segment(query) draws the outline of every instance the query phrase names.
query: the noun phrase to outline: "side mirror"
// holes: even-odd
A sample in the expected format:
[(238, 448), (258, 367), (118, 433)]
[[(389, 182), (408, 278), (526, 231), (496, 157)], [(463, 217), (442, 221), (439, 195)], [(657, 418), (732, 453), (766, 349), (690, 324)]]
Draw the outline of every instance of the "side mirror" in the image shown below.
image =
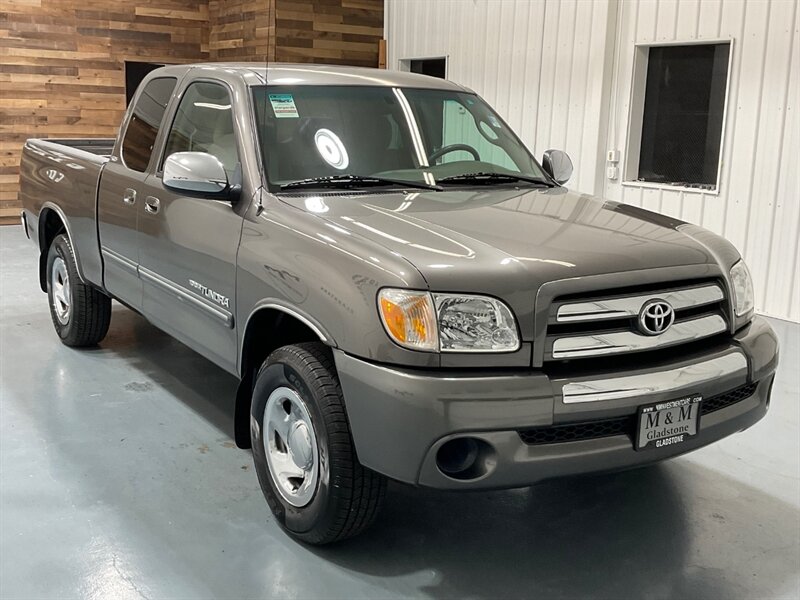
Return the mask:
[(573, 165), (571, 160), (567, 154), (560, 150), (551, 149), (544, 152), (542, 162), (542, 167), (558, 184), (563, 185), (569, 180), (573, 172)]
[(231, 189), (223, 164), (213, 155), (202, 152), (177, 152), (168, 156), (164, 164), (163, 175), (163, 184), (170, 189), (202, 196), (225, 197)]

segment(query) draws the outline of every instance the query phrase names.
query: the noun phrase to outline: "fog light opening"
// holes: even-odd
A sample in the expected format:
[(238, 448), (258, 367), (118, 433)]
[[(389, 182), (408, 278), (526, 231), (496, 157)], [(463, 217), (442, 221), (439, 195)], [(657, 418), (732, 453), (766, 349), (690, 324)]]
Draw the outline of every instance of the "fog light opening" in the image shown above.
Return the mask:
[(481, 439), (469, 437), (460, 437), (445, 442), (438, 450), (436, 456), (436, 464), (440, 471), (448, 477), (460, 480), (476, 479), (486, 474), (492, 461), (494, 450), (491, 445)]

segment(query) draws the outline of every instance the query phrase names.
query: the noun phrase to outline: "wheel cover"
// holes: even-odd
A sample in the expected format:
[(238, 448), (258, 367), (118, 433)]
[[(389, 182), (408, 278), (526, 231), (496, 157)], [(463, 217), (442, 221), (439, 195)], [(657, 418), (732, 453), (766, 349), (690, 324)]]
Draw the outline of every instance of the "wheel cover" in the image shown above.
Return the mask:
[(308, 409), (296, 391), (286, 387), (279, 387), (272, 392), (267, 401), (262, 421), (263, 443), (270, 474), (277, 490), (288, 503), (296, 507), (306, 506), (314, 497), (319, 477), (319, 456), (316, 436)]
[(57, 319), (62, 325), (66, 325), (69, 321), (71, 310), (71, 292), (69, 282), (69, 274), (64, 260), (58, 255), (53, 262), (51, 272), (51, 277), (52, 303)]

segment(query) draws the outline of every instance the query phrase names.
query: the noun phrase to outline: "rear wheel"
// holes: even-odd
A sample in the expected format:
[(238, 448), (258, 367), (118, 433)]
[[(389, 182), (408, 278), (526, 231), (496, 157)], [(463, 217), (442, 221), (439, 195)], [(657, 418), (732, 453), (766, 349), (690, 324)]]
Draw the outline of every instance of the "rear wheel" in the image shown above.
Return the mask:
[(294, 537), (311, 544), (325, 544), (357, 535), (374, 521), (385, 493), (385, 478), (361, 466), (356, 457), (339, 382), (329, 349), (321, 343), (304, 343), (280, 348), (270, 355), (257, 374), (251, 410), (251, 436), (255, 466), (264, 495), (277, 521)]
[(78, 276), (75, 258), (69, 239), (63, 234), (56, 237), (49, 248), (47, 262), (47, 289), (51, 316), (55, 329), (64, 345), (78, 347), (93, 346), (100, 342), (105, 336), (109, 328), (111, 315), (111, 299), (98, 290), (82, 282)]

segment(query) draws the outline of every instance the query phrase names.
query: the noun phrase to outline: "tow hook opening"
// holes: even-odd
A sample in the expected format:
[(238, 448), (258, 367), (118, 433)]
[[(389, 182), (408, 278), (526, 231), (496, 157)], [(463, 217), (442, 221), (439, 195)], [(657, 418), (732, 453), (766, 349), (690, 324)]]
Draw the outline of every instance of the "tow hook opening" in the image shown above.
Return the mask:
[(483, 476), (493, 469), (495, 464), (495, 450), (489, 443), (481, 439), (472, 437), (459, 437), (445, 442), (438, 450), (436, 456), (436, 463), (438, 468), (445, 476), (455, 479), (464, 481), (477, 479)]

